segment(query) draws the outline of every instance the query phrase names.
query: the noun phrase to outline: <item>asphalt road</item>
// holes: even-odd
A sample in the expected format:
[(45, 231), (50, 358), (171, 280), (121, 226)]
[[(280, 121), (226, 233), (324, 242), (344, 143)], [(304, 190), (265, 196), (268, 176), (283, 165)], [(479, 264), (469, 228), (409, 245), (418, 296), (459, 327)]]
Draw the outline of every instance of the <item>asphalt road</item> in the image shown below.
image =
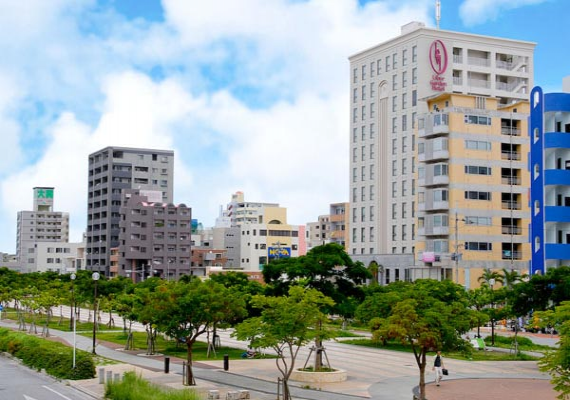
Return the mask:
[(71, 387), (59, 382), (44, 374), (40, 374), (25, 367), (17, 361), (4, 357), (0, 357), (0, 400), (91, 400), (93, 399)]

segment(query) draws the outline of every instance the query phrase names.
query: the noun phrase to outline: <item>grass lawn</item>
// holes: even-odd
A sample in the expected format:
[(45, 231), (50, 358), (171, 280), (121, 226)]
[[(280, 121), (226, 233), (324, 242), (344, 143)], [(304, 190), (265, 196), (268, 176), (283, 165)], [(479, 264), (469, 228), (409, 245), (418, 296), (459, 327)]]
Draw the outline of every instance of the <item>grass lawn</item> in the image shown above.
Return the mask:
[[(74, 329), (70, 325), (70, 319), (65, 317), (61, 317), (55, 314), (50, 318), (49, 329), (56, 329), (62, 331), (70, 332)], [(84, 331), (88, 331), (92, 332), (93, 328), (93, 322), (78, 322), (76, 324), (76, 332)], [(16, 311), (13, 309), (8, 309), (8, 312), (2, 312), (2, 319), (9, 319), (18, 322)], [(35, 322), (38, 330), (42, 330), (46, 321), (46, 317), (44, 313), (43, 315), (36, 315)], [(106, 324), (98, 324), (98, 330), (113, 330), (122, 331), (122, 327), (113, 327), (109, 328)], [(28, 330), (29, 325), (32, 321), (32, 316), (28, 313), (24, 313), (24, 319), (26, 323), (26, 327)], [(81, 317), (84, 318), (89, 315), (84, 309)]]
[[(198, 341), (193, 345), (192, 356), (193, 361), (216, 360), (223, 360), (223, 356), (227, 353), (230, 359), (241, 359), (241, 355), (247, 349), (240, 349), (222, 346), (216, 349), (216, 354), (210, 351), (210, 358), (207, 357), (207, 343)], [(166, 355), (186, 359), (187, 355), (187, 348), (185, 344), (179, 344), (177, 348), (175, 340), (166, 340), (161, 336), (157, 336), (155, 346), (156, 352)], [(97, 334), (97, 339), (123, 345), (125, 345), (127, 340), (127, 334), (121, 332), (114, 332), (104, 331)], [(145, 332), (133, 332), (133, 341), (135, 350), (146, 351), (147, 345), (147, 336)], [(273, 358), (273, 356), (261, 356), (264, 358)], [(82, 335), (90, 337), (90, 334), (86, 333)]]
[[(528, 351), (543, 352), (554, 349), (553, 347), (546, 345), (535, 344), (532, 340), (526, 337), (522, 336), (517, 336), (517, 340), (518, 346), (519, 351)], [(513, 345), (514, 335), (509, 336), (495, 335), (494, 347), (497, 347), (511, 349)], [(491, 337), (489, 336), (484, 339), (487, 346), (491, 346)]]
[[(469, 355), (458, 352), (445, 352), (444, 357), (461, 360), (478, 361), (510, 361), (515, 360), (524, 361), (537, 360), (537, 358), (522, 354), (516, 355), (507, 353), (490, 351), (479, 351), (475, 350)], [(385, 346), (378, 342), (375, 342), (370, 339), (351, 339), (340, 341), (340, 343), (343, 343), (389, 350), (408, 352), (412, 352), (411, 347), (403, 345), (399, 342), (391, 341)], [(428, 353), (428, 355), (434, 355), (433, 354)]]

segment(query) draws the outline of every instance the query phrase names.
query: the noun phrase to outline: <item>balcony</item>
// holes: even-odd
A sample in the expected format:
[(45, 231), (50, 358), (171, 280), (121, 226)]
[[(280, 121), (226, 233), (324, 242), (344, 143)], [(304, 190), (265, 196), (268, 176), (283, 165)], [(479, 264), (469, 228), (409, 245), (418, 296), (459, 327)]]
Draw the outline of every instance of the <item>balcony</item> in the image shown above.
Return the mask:
[(501, 204), (501, 208), (505, 210), (521, 210), (521, 203), (517, 201), (502, 201)]
[(513, 252), (509, 250), (503, 250), (502, 253), (502, 259), (505, 260), (521, 260), (522, 258), (522, 252), (518, 251), (515, 251)]
[(503, 225), (502, 228), (502, 234), (505, 235), (521, 235), (522, 233), (522, 228), (517, 226), (507, 225)]
[(468, 81), (468, 86), (482, 88), (490, 89), (490, 81), (488, 80), (477, 79), (473, 78), (469, 78)]

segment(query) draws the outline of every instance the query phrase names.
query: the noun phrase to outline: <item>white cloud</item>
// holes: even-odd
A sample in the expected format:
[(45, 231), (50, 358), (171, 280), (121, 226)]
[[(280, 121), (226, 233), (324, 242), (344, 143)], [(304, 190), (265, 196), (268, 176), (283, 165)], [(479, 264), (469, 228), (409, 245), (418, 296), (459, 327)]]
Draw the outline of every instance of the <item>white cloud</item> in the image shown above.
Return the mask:
[[(5, 120), (16, 134), (26, 126), (17, 117), (24, 102), (41, 102), (58, 117), (42, 126), (43, 144), (33, 150), (12, 142), (13, 154), (41, 152), (23, 168), (0, 179), (0, 223), (7, 228), (0, 237), (0, 251), (13, 251), (17, 210), (30, 209), (32, 188), (39, 185), (56, 186), (56, 209), (71, 212), (73, 240), (78, 240), (85, 227), (87, 154), (107, 146), (149, 147), (175, 150), (175, 202), (185, 202), (206, 227), (213, 224), (220, 205), (228, 203), (233, 192), (243, 190), (248, 200), (277, 202), (289, 209), (289, 222), (301, 225), (327, 212), (329, 203), (348, 200), (348, 56), (398, 34), (400, 26), (413, 20), (428, 21), (429, 0), (413, 0), (401, 5), (393, 2), (372, 2), (360, 8), (356, 0), (268, 1), (261, 0), (190, 2), (183, 0), (164, 0), (166, 22), (150, 24), (113, 19), (104, 37), (79, 31), (77, 16), (89, 12), (92, 1), (82, 3), (80, 11), (62, 0), (42, 18), (41, 8), (26, 20), (11, 22), (10, 34), (15, 37), (30, 24), (37, 24), (37, 31), (31, 33), (9, 60), (0, 60), (0, 67), (13, 71), (6, 85), (0, 79), (0, 88), (19, 88), (4, 99), (0, 89), (0, 128)], [(153, 67), (160, 67), (159, 78), (146, 76)], [(11, 10), (11, 18), (18, 18), (18, 10)], [(33, 58), (41, 60), (41, 68), (34, 65)], [(9, 45), (0, 39), (0, 50)]]
[(484, 23), (490, 20), (493, 21), (499, 16), (501, 12), (518, 8), (530, 5), (534, 5), (542, 3), (549, 0), (519, 0), (515, 1), (509, 0), (465, 0), (460, 7), (460, 16), (463, 22), (467, 26), (472, 26)]

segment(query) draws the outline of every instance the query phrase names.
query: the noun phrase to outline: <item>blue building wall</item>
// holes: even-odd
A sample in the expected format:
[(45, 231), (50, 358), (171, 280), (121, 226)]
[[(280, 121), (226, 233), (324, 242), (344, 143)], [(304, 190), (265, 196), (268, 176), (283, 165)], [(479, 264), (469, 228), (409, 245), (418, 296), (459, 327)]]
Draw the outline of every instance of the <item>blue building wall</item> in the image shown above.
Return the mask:
[(557, 237), (556, 227), (551, 224), (559, 223), (570, 223), (570, 207), (566, 204), (559, 205), (545, 204), (545, 192), (549, 186), (570, 186), (570, 171), (566, 164), (555, 169), (545, 169), (545, 150), (550, 149), (570, 149), (570, 133), (552, 132), (545, 132), (545, 114), (557, 112), (570, 112), (570, 93), (556, 93), (544, 94), (540, 87), (534, 87), (531, 93), (531, 111), (529, 125), (530, 147), (529, 169), (531, 176), (530, 203), (531, 215), (531, 233), (530, 237), (532, 252), (530, 270), (531, 274), (546, 272), (547, 260), (570, 260), (570, 243), (546, 243), (547, 229), (553, 228), (553, 235)]

